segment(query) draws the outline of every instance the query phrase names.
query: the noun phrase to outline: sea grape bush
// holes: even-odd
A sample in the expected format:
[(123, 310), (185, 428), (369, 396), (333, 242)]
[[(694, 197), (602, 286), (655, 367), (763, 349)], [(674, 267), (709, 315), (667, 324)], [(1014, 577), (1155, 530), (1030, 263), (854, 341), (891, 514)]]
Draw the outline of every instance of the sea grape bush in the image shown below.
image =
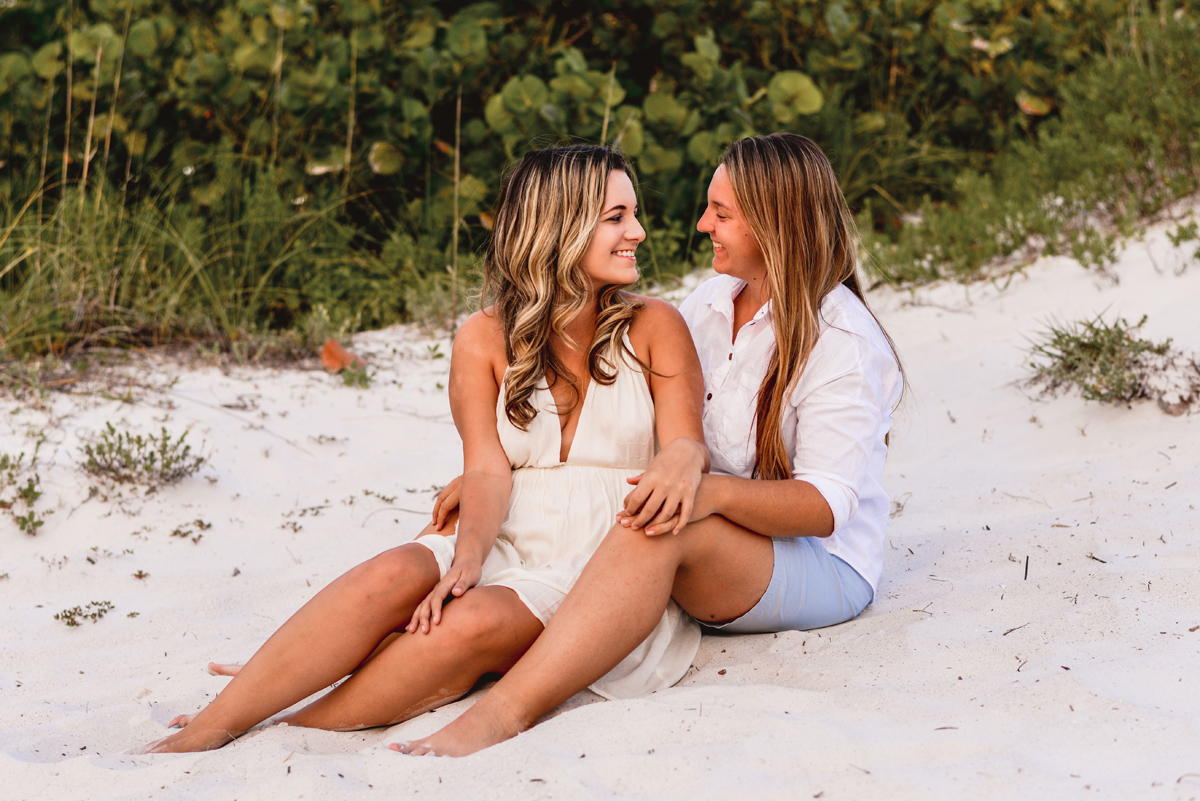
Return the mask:
[[(0, 10), (0, 220), (13, 234), (0, 244), (0, 301), (20, 297), (26, 309), (59, 302), (31, 283), (46, 261), (92, 288), (82, 302), (18, 317), (0, 339), (56, 350), (92, 337), (142, 336), (145, 318), (159, 321), (155, 336), (215, 330), (231, 340), (253, 327), (301, 327), (316, 307), (335, 309), (359, 326), (389, 323), (444, 289), (457, 193), (461, 252), (474, 253), (488, 233), (489, 209), (505, 166), (527, 148), (566, 139), (615, 141), (636, 160), (655, 270), (689, 263), (696, 246), (692, 230), (705, 180), (726, 145), (740, 136), (786, 129), (814, 137), (830, 152), (852, 206), (873, 209), (868, 223), (887, 229), (892, 211), (955, 198), (964, 168), (987, 174), (994, 156), (1062, 109), (1064, 77), (1108, 53), (1131, 16), (1130, 7), (1116, 0), (1003, 4), (988, 0), (739, 0), (718, 4), (692, 0), (634, 0), (620, 4), (344, 0), (331, 5), (284, 0), (67, 0), (26, 0)], [(453, 180), (456, 131), (461, 141), (461, 176)]]

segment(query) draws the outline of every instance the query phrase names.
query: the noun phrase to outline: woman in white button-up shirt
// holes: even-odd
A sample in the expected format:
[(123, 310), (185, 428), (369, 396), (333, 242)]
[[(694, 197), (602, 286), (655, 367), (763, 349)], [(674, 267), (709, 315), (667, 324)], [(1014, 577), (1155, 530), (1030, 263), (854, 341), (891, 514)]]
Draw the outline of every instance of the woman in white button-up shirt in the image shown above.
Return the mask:
[(902, 373), (889, 338), (866, 306), (856, 270), (854, 224), (828, 160), (814, 142), (789, 133), (742, 139), (729, 148), (709, 187), (708, 206), (697, 227), (713, 239), (715, 278), (702, 285), (681, 307), (699, 353), (705, 381), (704, 431), (713, 471), (702, 475), (699, 457), (680, 451), (659, 456), (627, 499), (626, 508), (549, 625), (525, 656), (468, 712), (431, 737), (400, 749), (413, 753), (466, 754), (512, 736), (612, 668), (647, 635), (672, 597), (700, 622), (729, 631), (758, 632), (816, 628), (849, 620), (870, 602), (880, 575), (889, 502), (880, 483), (893, 409), (902, 393)]

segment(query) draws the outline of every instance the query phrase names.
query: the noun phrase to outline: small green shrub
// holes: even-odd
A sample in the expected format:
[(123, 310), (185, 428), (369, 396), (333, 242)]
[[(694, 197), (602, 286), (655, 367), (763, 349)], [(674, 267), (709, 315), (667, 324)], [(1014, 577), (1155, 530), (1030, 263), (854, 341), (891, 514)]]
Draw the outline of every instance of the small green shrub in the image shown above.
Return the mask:
[(1028, 385), (1042, 387), (1043, 394), (1055, 394), (1062, 389), (1073, 385), (1078, 387), (1084, 399), (1109, 403), (1127, 403), (1134, 400), (1152, 397), (1151, 380), (1170, 365), (1171, 339), (1158, 344), (1135, 336), (1146, 320), (1145, 315), (1133, 326), (1120, 317), (1110, 324), (1098, 317), (1077, 323), (1051, 324), (1031, 349), (1030, 368), (1035, 372)]
[[(1189, 223), (1177, 225), (1174, 231), (1167, 231), (1167, 237), (1174, 248), (1181, 248), (1188, 243), (1200, 240), (1200, 226), (1195, 220)], [(1191, 260), (1200, 262), (1200, 245), (1190, 255)], [(1186, 259), (1181, 268), (1186, 269)]]
[(345, 386), (354, 388), (367, 389), (370, 387), (371, 380), (374, 374), (368, 372), (366, 367), (358, 362), (354, 362), (341, 369), (340, 374)]
[(1076, 259), (1081, 265), (1087, 268), (1094, 267), (1102, 270), (1116, 262), (1116, 239), (1115, 235), (1103, 233), (1092, 228), (1084, 228), (1077, 232), (1070, 243), (1072, 257)]
[[(44, 517), (54, 512), (44, 512), (39, 515), (34, 506), (43, 493), (40, 488), (40, 477), (37, 473), (29, 474), (37, 465), (37, 451), (26, 464), (24, 451), (13, 458), (7, 454), (0, 454), (0, 492), (6, 491), (10, 487), (16, 487), (15, 495), (10, 499), (0, 496), (0, 510), (8, 513), (21, 531), (32, 536), (45, 524)], [(19, 514), (15, 508), (19, 504), (25, 508), (25, 514)], [(19, 483), (24, 478), (24, 487)]]
[(191, 446), (185, 443), (187, 431), (173, 439), (164, 426), (158, 437), (137, 435), (119, 431), (110, 423), (106, 423), (106, 428), (94, 442), (85, 444), (81, 450), (86, 459), (82, 467), (87, 473), (117, 483), (127, 483), (154, 487), (174, 483), (197, 472), (208, 461), (206, 456), (192, 454)]
[(114, 605), (108, 601), (90, 602), (83, 607), (77, 605), (54, 615), (54, 620), (60, 620), (70, 627), (76, 627), (80, 625), (82, 620), (91, 620), (94, 624), (114, 609)]

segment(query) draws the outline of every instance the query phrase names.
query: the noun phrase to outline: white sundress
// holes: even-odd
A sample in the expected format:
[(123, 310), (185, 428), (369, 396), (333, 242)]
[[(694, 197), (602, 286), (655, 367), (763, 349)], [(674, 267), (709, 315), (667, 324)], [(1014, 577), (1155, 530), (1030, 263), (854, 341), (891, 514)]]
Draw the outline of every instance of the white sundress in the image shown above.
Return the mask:
[[(537, 414), (524, 432), (512, 425), (504, 412), (505, 393), (503, 383), (497, 405), (498, 435), (512, 467), (512, 489), (507, 512), (496, 541), (483, 566), (479, 586), (500, 585), (512, 589), (543, 625), (548, 623), (613, 524), (631, 487), (625, 480), (646, 470), (656, 450), (654, 406), (647, 383), (640, 371), (621, 361), (613, 385), (590, 380), (567, 461), (559, 462), (561, 431), (553, 397), (544, 378), (530, 397)], [(701, 637), (699, 625), (672, 600), (652, 633), (617, 666), (590, 688), (608, 699), (629, 698), (671, 686), (685, 675), (696, 653)], [(414, 541), (432, 550), (444, 577), (452, 562), (456, 536), (425, 536)]]

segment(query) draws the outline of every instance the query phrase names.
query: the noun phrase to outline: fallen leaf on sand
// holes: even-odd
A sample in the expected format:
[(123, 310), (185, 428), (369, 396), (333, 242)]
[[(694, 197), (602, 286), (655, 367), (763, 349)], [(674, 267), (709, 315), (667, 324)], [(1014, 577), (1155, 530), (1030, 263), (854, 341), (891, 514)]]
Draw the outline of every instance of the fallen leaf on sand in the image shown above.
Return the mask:
[(326, 370), (332, 373), (338, 373), (343, 369), (355, 364), (365, 367), (365, 362), (358, 356), (346, 350), (340, 343), (333, 339), (329, 339), (324, 344), (321, 351), (321, 363)]

